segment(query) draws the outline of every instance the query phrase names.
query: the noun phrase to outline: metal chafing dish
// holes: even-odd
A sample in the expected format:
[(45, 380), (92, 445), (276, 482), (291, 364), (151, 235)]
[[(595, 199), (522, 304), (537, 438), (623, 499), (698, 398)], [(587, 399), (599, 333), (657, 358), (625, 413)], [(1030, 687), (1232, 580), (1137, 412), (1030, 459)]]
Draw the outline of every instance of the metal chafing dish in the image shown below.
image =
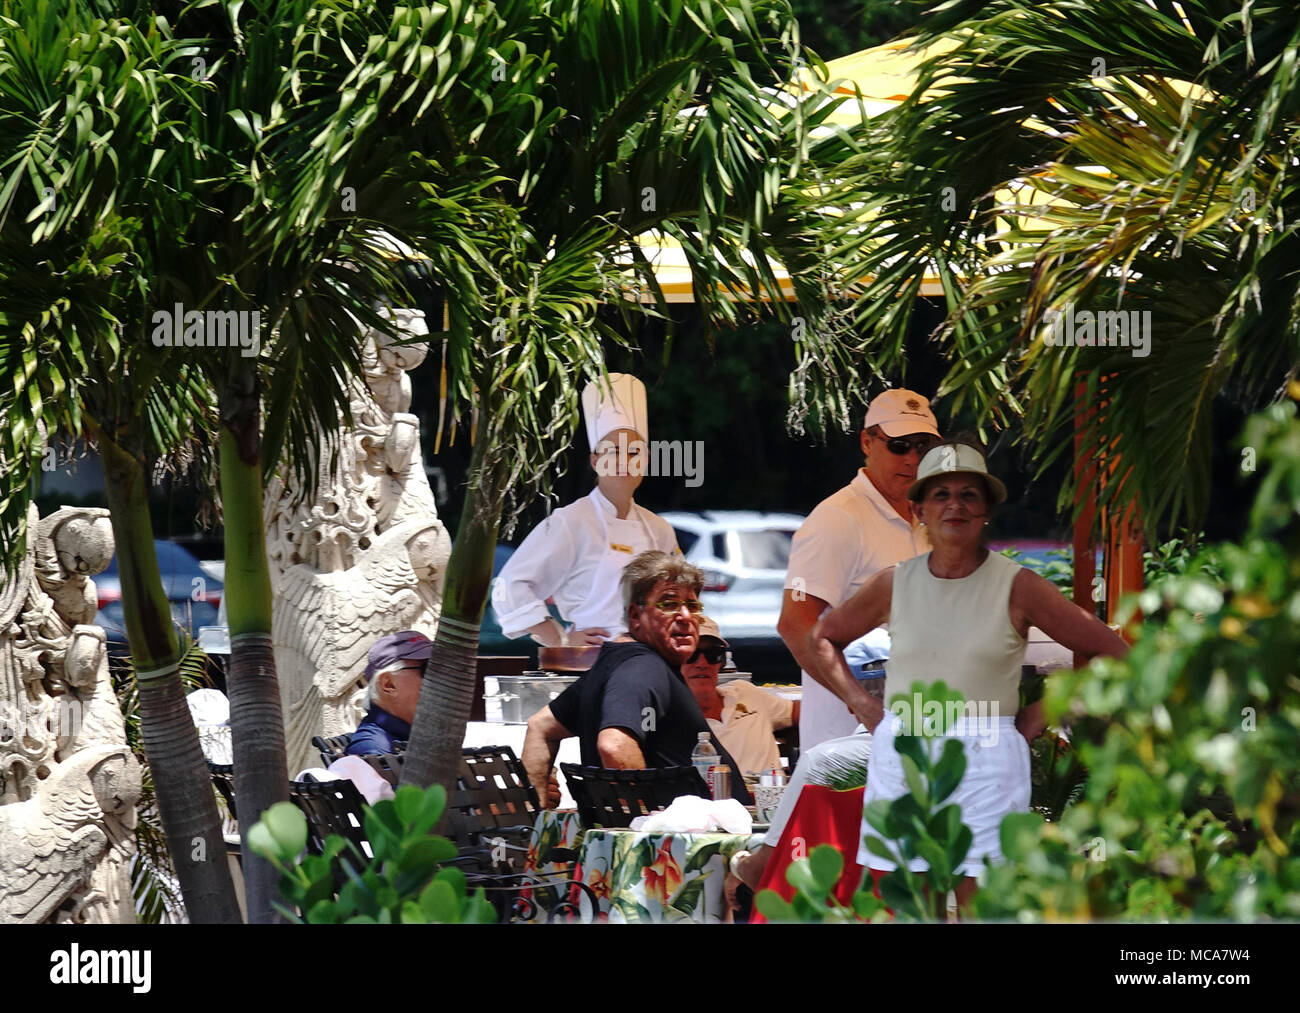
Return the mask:
[(580, 678), (580, 674), (561, 674), (545, 671), (530, 671), (518, 676), (485, 676), (484, 681), (484, 697), (487, 722), (524, 723), (535, 713), (547, 705)]

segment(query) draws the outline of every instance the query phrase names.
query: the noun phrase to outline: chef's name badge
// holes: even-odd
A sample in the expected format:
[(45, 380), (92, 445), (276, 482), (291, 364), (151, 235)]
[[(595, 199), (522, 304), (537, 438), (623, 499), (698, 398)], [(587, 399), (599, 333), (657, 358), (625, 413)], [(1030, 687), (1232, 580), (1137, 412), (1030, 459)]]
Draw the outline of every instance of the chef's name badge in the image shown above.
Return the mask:
[(617, 551), (629, 554), (635, 553), (632, 547), (623, 544), (610, 542), (610, 548)]

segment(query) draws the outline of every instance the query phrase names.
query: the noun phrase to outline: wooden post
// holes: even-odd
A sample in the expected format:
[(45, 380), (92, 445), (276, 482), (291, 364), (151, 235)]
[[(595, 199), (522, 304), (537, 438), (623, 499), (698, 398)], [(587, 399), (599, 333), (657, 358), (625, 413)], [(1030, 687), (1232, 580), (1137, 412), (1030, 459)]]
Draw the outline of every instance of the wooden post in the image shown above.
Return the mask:
[[(1095, 575), (1095, 546), (1093, 530), (1096, 519), (1096, 496), (1097, 462), (1091, 458), (1085, 460), (1083, 451), (1084, 439), (1094, 407), (1086, 404), (1087, 382), (1080, 379), (1075, 386), (1074, 449), (1075, 513), (1072, 542), (1073, 560), (1073, 600), (1079, 607), (1095, 613), (1093, 590)], [(1085, 662), (1084, 657), (1076, 652), (1074, 656), (1075, 668), (1081, 667)]]
[(1143, 540), (1137, 503), (1133, 502), (1126, 508), (1122, 518), (1118, 523), (1109, 525), (1107, 553), (1106, 609), (1107, 623), (1115, 623), (1120, 599), (1125, 593), (1141, 591), (1144, 585), (1143, 564)]

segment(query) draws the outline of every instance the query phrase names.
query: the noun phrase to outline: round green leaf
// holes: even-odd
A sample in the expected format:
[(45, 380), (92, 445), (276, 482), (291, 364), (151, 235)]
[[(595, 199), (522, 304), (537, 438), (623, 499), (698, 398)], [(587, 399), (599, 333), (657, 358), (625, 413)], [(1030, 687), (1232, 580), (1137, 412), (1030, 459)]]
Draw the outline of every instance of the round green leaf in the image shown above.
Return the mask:
[(267, 828), (283, 861), (290, 862), (299, 855), (306, 846), (308, 831), (306, 818), (298, 807), (290, 802), (278, 802), (265, 811), (261, 821)]
[(822, 844), (813, 849), (809, 857), (809, 863), (813, 878), (825, 895), (830, 895), (839, 881), (844, 865), (843, 855), (831, 844)]

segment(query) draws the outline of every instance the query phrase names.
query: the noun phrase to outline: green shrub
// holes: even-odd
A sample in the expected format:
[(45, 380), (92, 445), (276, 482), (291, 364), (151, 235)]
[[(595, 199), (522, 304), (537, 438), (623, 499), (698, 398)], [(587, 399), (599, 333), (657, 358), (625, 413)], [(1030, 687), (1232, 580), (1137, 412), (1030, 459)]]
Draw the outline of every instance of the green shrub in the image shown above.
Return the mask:
[[(365, 809), (364, 826), (374, 856), (369, 859), (342, 837), (330, 835), (320, 856), (301, 856), (307, 840), (307, 819), (293, 803), (279, 803), (267, 810), (248, 834), (249, 845), (283, 872), (279, 892), (291, 907), (276, 905), (292, 919), (312, 923), (492, 923), (497, 918), (481, 887), (470, 895), (463, 871), (442, 864), (456, 856), (457, 848), (445, 838), (431, 834), (446, 806), (446, 793), (440, 785), (424, 790), (411, 786), (401, 786), (392, 800), (381, 801)], [(348, 878), (336, 892), (335, 860)]]
[(1162, 580), (1125, 603), (1125, 622), (1139, 609), (1145, 617), (1129, 655), (1122, 661), (1098, 660), (1084, 670), (1050, 678), (1045, 699), (1049, 719), (1078, 722), (1084, 714), (1098, 720), (1099, 734), (1074, 736), (1077, 749), (1089, 772), (1083, 798), (1052, 826), (1031, 815), (1009, 817), (1002, 830), (1008, 864), (987, 871), (973, 905), (978, 916), (1023, 921), (1069, 919), (1231, 919), (1240, 921), (1300, 917), (1300, 775), (1300, 678), (1300, 424), (1293, 405), (1282, 403), (1249, 419), (1243, 443), (1254, 448), (1265, 471), (1244, 543), (1213, 546), (1179, 562), (1181, 574)]

